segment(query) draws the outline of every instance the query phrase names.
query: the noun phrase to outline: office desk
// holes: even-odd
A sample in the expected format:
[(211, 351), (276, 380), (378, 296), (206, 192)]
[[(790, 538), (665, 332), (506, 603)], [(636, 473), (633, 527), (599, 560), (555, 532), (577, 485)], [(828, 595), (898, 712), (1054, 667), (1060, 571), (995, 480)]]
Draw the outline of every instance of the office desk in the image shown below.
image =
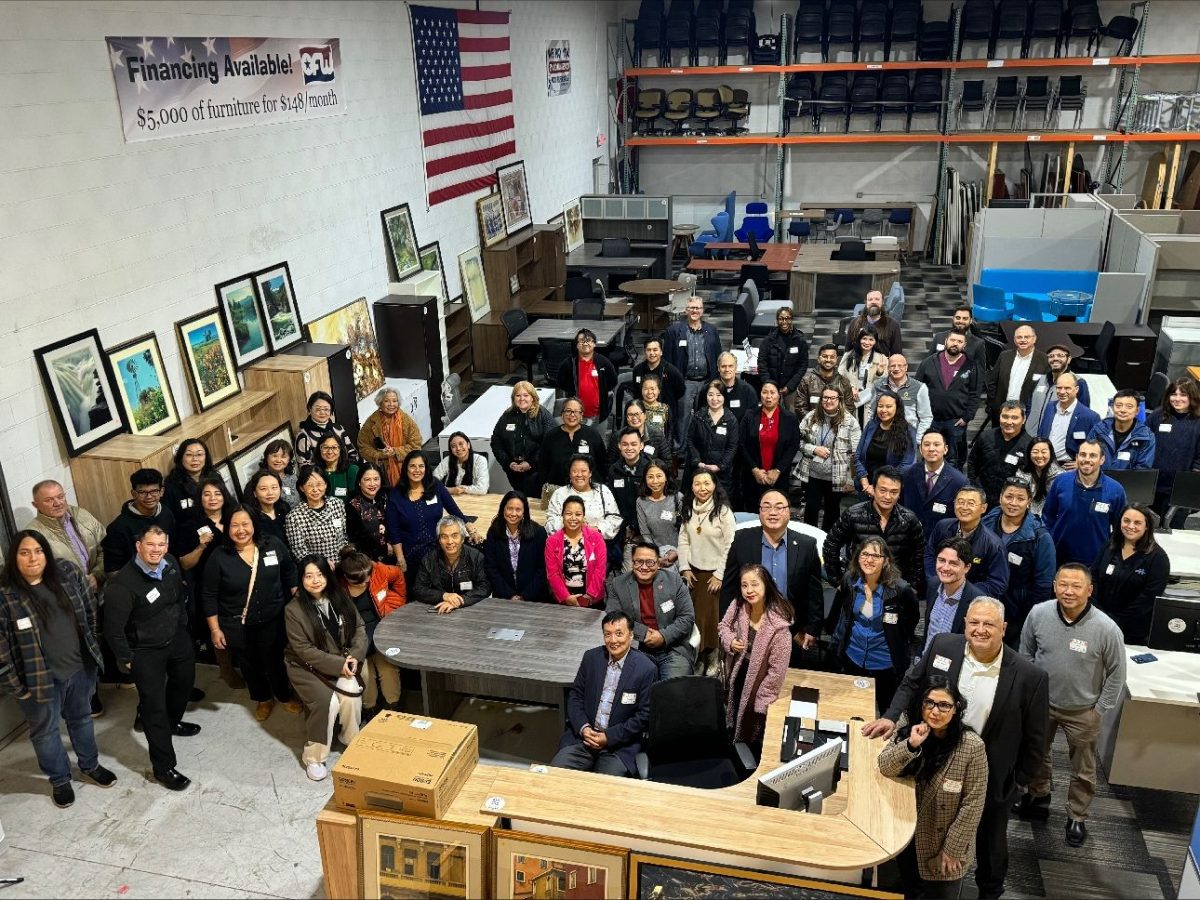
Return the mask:
[[(1200, 654), (1163, 651), (1130, 645), (1126, 647), (1127, 676), (1122, 702), (1102, 718), (1098, 747), (1110, 783), (1200, 794), (1200, 700), (1196, 697), (1200, 684)], [(1144, 652), (1154, 653), (1158, 660), (1143, 664), (1133, 663), (1130, 658)]]
[[(491, 490), (502, 495), (510, 486), (504, 471), (496, 462), (491, 451), (490, 440), (496, 424), (500, 417), (511, 405), (512, 387), (507, 385), (494, 385), (473, 402), (438, 434), (439, 447), (443, 455), (448, 452), (449, 438), (456, 432), (465, 433), (476, 451), (486, 454), (489, 459), (489, 473)], [(553, 388), (538, 388), (537, 392), (541, 405), (552, 406), (555, 395)]]
[(1109, 406), (1116, 392), (1116, 388), (1112, 381), (1107, 375), (1087, 373), (1077, 376), (1087, 384), (1089, 392), (1089, 407), (1103, 418), (1111, 414)]
[[(542, 318), (573, 318), (573, 301), (539, 300), (524, 308), (530, 319)], [(627, 301), (615, 301), (607, 301), (604, 308), (604, 318), (623, 318), (633, 310), (633, 304)]]
[[(743, 265), (750, 264), (765, 265), (770, 272), (778, 273), (790, 271), (798, 250), (798, 245), (769, 243), (760, 245), (760, 249), (764, 251), (764, 255), (757, 262), (746, 259), (713, 259), (695, 258), (689, 259), (686, 269), (696, 272), (711, 272), (715, 271), (740, 272)], [(748, 249), (748, 245), (736, 243), (715, 243), (707, 245), (709, 249), (719, 250), (724, 249)]]
[[(549, 603), (530, 603), (489, 597), (478, 603), (441, 616), (430, 612), (433, 606), (412, 602), (387, 615), (375, 628), (374, 643), (393, 665), (420, 671), (423, 714), (450, 719), (459, 701), (458, 694), (511, 699), (554, 706), (564, 728), (566, 692), (573, 682), (584, 652), (602, 643), (600, 623), (604, 610), (570, 607)], [(524, 635), (518, 642), (488, 637), (490, 629), (523, 629)]]
[(865, 740), (857, 730), (861, 723), (850, 721), (850, 767), (821, 816), (755, 806), (756, 778), (777, 766), (780, 741), (793, 685), (819, 689), (818, 716), (827, 720), (873, 719), (873, 684), (870, 680), (789, 669), (780, 698), (769, 708), (762, 761), (756, 773), (740, 784), (722, 789), (704, 790), (556, 769), (541, 772), (504, 769), (493, 782), (490, 796), (502, 800), (502, 815), (510, 818), (514, 829), (576, 838), (694, 860), (857, 883), (863, 872), (898, 854), (911, 838), (915, 823), (915, 800), (910, 781), (888, 779), (878, 773), (877, 758), (884, 742)]
[(600, 255), (601, 244), (597, 242), (589, 242), (566, 255), (565, 265), (568, 270), (579, 270), (588, 278), (594, 280), (599, 278), (608, 290), (613, 290), (612, 283), (618, 277), (624, 280), (649, 276), (657, 258), (652, 256), (609, 257)]
[(619, 341), (625, 325), (624, 319), (608, 318), (598, 320), (554, 319), (544, 318), (533, 322), (513, 340), (513, 345), (539, 347), (539, 338), (573, 340), (580, 329), (587, 328), (595, 334), (597, 339), (597, 349), (601, 351)]
[[(1157, 344), (1157, 335), (1148, 325), (1128, 324), (1115, 324), (1115, 332), (1104, 365), (1116, 389), (1133, 389), (1144, 391), (1149, 383)], [(1016, 328), (1026, 324), (1032, 327), (1037, 335), (1037, 347), (1044, 351), (1055, 343), (1067, 346), (1073, 356), (1085, 355), (1091, 351), (1104, 323), (1050, 322), (1026, 322), (1009, 320), (999, 323), (1006, 342), (1011, 345)]]
[[(493, 520), (498, 513), (503, 494), (493, 491), (492, 493), (480, 495), (463, 494), (453, 497), (464, 515), (476, 518), (474, 524), (479, 535), (485, 535)], [(545, 526), (546, 514), (544, 506), (540, 498), (529, 498), (530, 514), (533, 522)]]
[(1169, 556), (1171, 564), (1171, 574), (1193, 581), (1200, 580), (1200, 531), (1189, 531), (1181, 529), (1174, 529), (1169, 533), (1156, 533), (1153, 538)]
[[(800, 314), (813, 313), (819, 278), (822, 283), (821, 293), (824, 306), (845, 306), (849, 312), (855, 303), (862, 301), (868, 291), (876, 290), (886, 295), (901, 269), (895, 260), (835, 260), (822, 250), (815, 249), (797, 254), (790, 275), (790, 297), (794, 310)], [(844, 294), (841, 303), (825, 301), (834, 293)], [(830, 280), (844, 284), (824, 284)]]

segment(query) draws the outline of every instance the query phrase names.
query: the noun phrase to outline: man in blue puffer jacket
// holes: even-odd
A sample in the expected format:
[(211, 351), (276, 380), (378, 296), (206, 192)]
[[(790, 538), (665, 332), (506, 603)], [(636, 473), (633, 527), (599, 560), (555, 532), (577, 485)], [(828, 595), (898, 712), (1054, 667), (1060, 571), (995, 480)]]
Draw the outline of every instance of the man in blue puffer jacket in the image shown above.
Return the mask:
[(1105, 460), (1104, 467), (1105, 471), (1152, 468), (1154, 463), (1156, 440), (1154, 434), (1144, 423), (1137, 421), (1138, 403), (1137, 392), (1126, 389), (1117, 392), (1112, 402), (1112, 415), (1095, 424), (1092, 428), (1089, 437), (1102, 445)]
[(1056, 568), (1056, 555), (1053, 540), (1037, 514), (1030, 511), (1031, 495), (1029, 484), (1015, 477), (1007, 481), (1002, 489), (997, 507), (988, 511), (983, 517), (982, 527), (990, 531), (1001, 541), (1009, 571), (1007, 592), (1000, 598), (1004, 604), (1007, 626), (1004, 641), (1011, 646), (1018, 647), (1022, 625), (1031, 607), (1051, 596)]

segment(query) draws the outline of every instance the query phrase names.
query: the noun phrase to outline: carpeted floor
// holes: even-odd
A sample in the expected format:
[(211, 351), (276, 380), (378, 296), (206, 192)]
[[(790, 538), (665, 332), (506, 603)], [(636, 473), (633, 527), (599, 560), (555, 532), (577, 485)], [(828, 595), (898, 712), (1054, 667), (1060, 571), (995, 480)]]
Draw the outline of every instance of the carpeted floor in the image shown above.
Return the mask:
[[(1011, 863), (1006, 897), (1136, 898), (1175, 898), (1189, 838), (1199, 799), (1193, 795), (1110, 786), (1102, 770), (1089, 824), (1089, 837), (1083, 848), (1073, 849), (1065, 844), (1065, 788), (1070, 776), (1065, 740), (1060, 735), (1055, 747), (1054, 764), (1058, 794), (1048, 823), (1031, 823), (1012, 818), (1009, 829)], [(906, 300), (902, 329), (904, 350), (913, 370), (928, 352), (933, 333), (949, 328), (954, 307), (968, 298), (961, 267), (936, 266), (915, 258), (902, 267), (901, 278)], [(813, 349), (834, 337), (845, 311), (818, 308), (813, 315), (798, 316), (796, 325), (808, 335)], [(719, 328), (727, 347), (732, 340), (732, 314), (712, 309), (706, 318)], [(501, 379), (476, 378), (467, 397), (474, 398), (495, 383), (512, 383), (518, 376)], [(969, 876), (963, 890), (963, 898), (976, 897), (973, 881)], [(983, 418), (980, 413), (971, 430), (972, 436)], [(710, 289), (702, 285), (698, 293), (707, 294)]]

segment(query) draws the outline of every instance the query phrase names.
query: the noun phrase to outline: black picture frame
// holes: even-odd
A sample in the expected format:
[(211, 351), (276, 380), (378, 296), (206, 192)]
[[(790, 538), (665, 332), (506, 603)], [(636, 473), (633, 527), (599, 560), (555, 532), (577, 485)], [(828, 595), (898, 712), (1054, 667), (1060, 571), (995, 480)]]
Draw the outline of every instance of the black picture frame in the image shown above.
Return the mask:
[(69, 457), (76, 457), (109, 438), (125, 432), (128, 427), (119, 395), (120, 388), (97, 330), (92, 328), (35, 349), (34, 356), (56, 423)]

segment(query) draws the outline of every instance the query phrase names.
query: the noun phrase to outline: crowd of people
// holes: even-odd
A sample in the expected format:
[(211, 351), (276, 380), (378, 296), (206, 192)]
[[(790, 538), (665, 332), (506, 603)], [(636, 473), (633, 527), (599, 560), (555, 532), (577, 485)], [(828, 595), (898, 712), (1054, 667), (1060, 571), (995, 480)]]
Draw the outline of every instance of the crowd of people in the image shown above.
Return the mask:
[[(373, 646), (377, 622), (411, 599), (450, 615), (487, 597), (602, 608), (604, 643), (582, 661), (556, 765), (631, 776), (653, 681), (695, 673), (722, 678), (730, 736), (760, 750), (767, 713), (790, 666), (821, 666), (874, 679), (877, 717), (863, 732), (891, 740), (879, 761), (884, 772), (916, 778), (919, 828), (905, 859), (909, 885), (935, 892), (958, 882), (977, 849), (980, 896), (998, 896), (1005, 878), (1007, 814), (1046, 815), (1049, 802), (1049, 741), (1061, 726), (1072, 750), (1066, 840), (1080, 845), (1094, 785), (1098, 716), (1116, 704), (1124, 677), (1123, 645), (1146, 642), (1153, 603), (1169, 578), (1170, 562), (1153, 538), (1176, 471), (1200, 469), (1200, 389), (1188, 378), (1172, 383), (1160, 409), (1142, 411), (1135, 391), (1118, 390), (1106, 417), (1090, 410), (1066, 347), (1037, 350), (1034, 329), (1023, 325), (992, 368), (965, 306), (910, 376), (899, 329), (873, 291), (842, 346), (821, 344), (810, 366), (808, 342), (785, 307), (759, 352), (756, 385), (743, 376), (694, 296), (683, 320), (644, 341), (644, 358), (622, 383), (586, 328), (557, 377), (566, 398), (557, 421), (530, 382), (518, 381), (491, 437), (491, 454), (511, 485), (485, 534), (469, 524), (455, 498), (490, 491), (489, 461), (459, 432), (436, 468), (423, 455), (419, 430), (386, 387), (355, 442), (337, 421), (329, 394), (314, 392), (295, 442), (273, 441), (240, 498), (230, 497), (202, 441), (183, 440), (167, 473), (142, 468), (130, 477), (131, 498), (107, 527), (68, 501), (61, 484), (44, 480), (33, 491), (36, 519), (15, 539), (0, 580), (0, 684), (18, 698), (56, 804), (71, 804), (71, 772), (57, 725), (64, 718), (84, 776), (105, 787), (116, 777), (99, 763), (90, 717), (102, 713), (96, 674), (135, 684), (154, 777), (168, 789), (185, 789), (171, 742), (201, 730), (186, 720), (197, 656), (217, 663), (227, 684), (247, 690), (261, 722), (278, 707), (307, 718), (301, 759), (309, 778), (323, 780), (335, 730), (348, 742), (371, 712), (400, 702), (399, 674)], [(1108, 470), (1157, 467), (1161, 490), (1152, 507), (1130, 502)]]

